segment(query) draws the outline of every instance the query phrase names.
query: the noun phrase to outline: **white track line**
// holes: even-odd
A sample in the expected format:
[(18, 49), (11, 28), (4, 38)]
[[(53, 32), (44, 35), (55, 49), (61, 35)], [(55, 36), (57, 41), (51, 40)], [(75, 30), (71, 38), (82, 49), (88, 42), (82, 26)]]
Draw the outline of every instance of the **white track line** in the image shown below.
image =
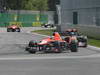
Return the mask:
[(99, 50), (100, 52), (100, 48), (98, 47), (93, 46), (89, 45), (88, 48), (96, 50)]
[(100, 54), (94, 54), (94, 55), (80, 56), (66, 56), (68, 55), (64, 56), (52, 56), (48, 57), (47, 55), (47, 57), (43, 56), (42, 57), (38, 57), (34, 56), (36, 57), (32, 56), (26, 57), (27, 56), (22, 57), (24, 56), (20, 57), (1, 57), (0, 60), (32, 60), (36, 59), (34, 60), (47, 59), (76, 59), (89, 58), (100, 58)]

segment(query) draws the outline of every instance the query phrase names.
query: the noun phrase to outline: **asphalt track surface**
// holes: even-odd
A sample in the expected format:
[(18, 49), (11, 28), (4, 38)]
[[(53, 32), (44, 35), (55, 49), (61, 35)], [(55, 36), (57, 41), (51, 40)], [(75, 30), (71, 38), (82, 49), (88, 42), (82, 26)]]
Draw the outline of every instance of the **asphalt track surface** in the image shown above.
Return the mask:
[(15, 32), (11, 32), (7, 33), (6, 30), (6, 28), (0, 28), (0, 75), (100, 75), (100, 53), (99, 49), (91, 48), (92, 47), (83, 48), (79, 48), (77, 53), (65, 52), (57, 54), (55, 53), (43, 53), (39, 52), (35, 54), (30, 54), (24, 50), (30, 40), (40, 40), (45, 37), (34, 33), (28, 33), (28, 31), (40, 29), (42, 28), (32, 28), (28, 27), (30, 28), (22, 28), (22, 32), (19, 33)]

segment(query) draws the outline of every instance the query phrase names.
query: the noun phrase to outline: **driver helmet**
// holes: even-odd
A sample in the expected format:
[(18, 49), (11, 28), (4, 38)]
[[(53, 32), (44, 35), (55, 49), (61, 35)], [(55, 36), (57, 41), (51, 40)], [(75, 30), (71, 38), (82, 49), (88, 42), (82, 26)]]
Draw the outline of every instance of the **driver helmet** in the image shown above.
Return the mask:
[(77, 32), (77, 29), (73, 29), (73, 32)]

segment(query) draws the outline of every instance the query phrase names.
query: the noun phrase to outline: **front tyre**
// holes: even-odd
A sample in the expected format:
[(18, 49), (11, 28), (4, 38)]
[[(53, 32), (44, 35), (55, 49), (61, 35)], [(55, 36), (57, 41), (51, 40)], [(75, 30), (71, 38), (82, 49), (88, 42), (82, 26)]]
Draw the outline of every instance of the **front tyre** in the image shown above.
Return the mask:
[(36, 47), (37, 46), (37, 42), (33, 40), (31, 40), (28, 45), (30, 47)]
[(27, 51), (32, 54), (35, 54), (36, 52), (36, 50), (32, 47), (27, 47), (26, 46), (25, 51)]
[(7, 32), (12, 32), (12, 29), (8, 28), (7, 27)]

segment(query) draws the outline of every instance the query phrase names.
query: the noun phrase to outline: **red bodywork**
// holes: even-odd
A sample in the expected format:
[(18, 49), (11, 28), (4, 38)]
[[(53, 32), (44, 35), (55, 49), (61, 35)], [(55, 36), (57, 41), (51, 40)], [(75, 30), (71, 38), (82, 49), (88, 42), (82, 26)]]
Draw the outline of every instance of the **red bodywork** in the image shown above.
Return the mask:
[(55, 32), (53, 38), (48, 37), (48, 38), (43, 39), (40, 43), (37, 44), (40, 45), (45, 45), (49, 43), (50, 42), (56, 41), (65, 42), (64, 39), (63, 41), (59, 33), (57, 32)]
[(10, 28), (15, 29), (20, 27), (16, 25), (15, 25), (11, 25), (6, 28)]
[[(38, 51), (51, 52), (62, 53), (60, 52), (70, 49), (72, 49), (70, 50), (74, 52), (76, 50), (77, 52), (77, 43), (73, 41), (77, 39), (76, 38), (72, 36), (73, 37), (69, 37), (63, 40), (58, 32), (54, 32), (53, 37), (51, 38), (49, 37), (42, 40), (40, 41), (42, 42), (37, 43), (37, 42), (32, 40), (31, 42), (30, 40), (28, 47), (26, 47), (26, 51), (29, 51), (31, 53), (36, 53)], [(74, 42), (71, 42), (72, 41)], [(73, 48), (73, 46), (74, 46), (74, 47)]]

